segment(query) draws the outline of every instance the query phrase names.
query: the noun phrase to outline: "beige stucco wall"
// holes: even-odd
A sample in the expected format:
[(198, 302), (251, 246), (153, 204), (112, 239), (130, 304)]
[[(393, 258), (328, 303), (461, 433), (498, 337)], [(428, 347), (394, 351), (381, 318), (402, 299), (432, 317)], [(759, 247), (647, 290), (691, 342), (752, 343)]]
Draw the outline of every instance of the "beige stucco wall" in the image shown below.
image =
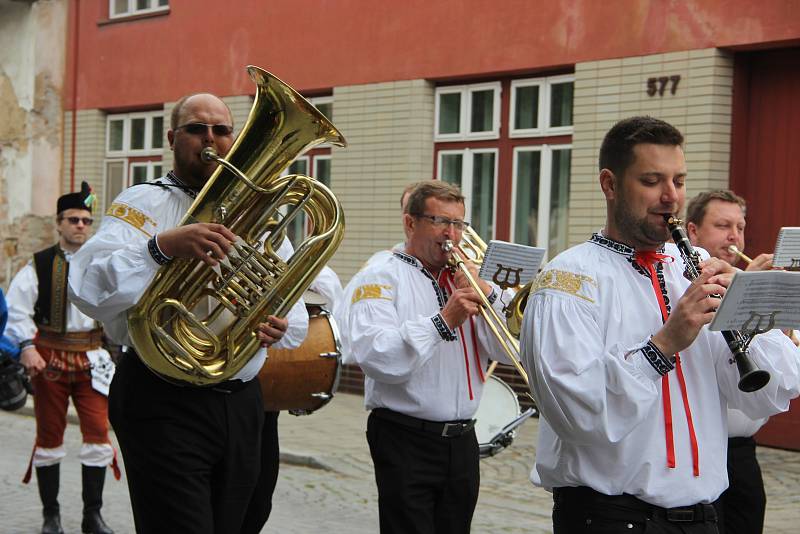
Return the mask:
[(375, 251), (387, 248), (403, 239), (399, 203), (400, 194), (407, 183), (431, 178), (433, 174), (434, 86), (423, 79), (334, 88), (334, 122), (347, 139), (349, 147), (333, 149), (331, 183), (332, 189), (342, 203), (346, 219), (346, 231), (344, 240), (331, 265), (345, 283)]
[[(605, 203), (598, 182), (598, 155), (603, 136), (614, 123), (625, 117), (646, 114), (665, 120), (681, 130), (686, 140), (685, 148), (688, 172), (687, 199), (704, 190), (728, 187), (732, 102), (733, 60), (731, 55), (716, 48), (583, 63), (577, 63), (575, 71), (574, 126), (569, 217), (569, 244), (580, 243), (604, 224), (606, 213)], [(646, 91), (647, 78), (677, 75), (681, 76), (675, 95), (670, 94), (669, 83), (663, 96), (647, 96)]]
[(63, 125), (62, 120), (62, 93), (64, 78), (67, 19), (67, 0), (40, 0), (34, 3), (0, 0), (0, 127), (0, 251), (0, 287), (6, 288), (11, 275), (29, 259), (32, 253), (55, 241), (54, 216), (57, 198), (62, 192), (60, 185)]

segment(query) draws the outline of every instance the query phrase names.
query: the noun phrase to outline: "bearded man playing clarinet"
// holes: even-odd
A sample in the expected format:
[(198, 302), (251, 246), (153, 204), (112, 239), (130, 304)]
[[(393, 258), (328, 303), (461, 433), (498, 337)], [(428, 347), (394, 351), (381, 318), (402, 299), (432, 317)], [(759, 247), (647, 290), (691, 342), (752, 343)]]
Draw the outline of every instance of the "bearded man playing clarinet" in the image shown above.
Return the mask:
[(749, 356), (757, 367), (770, 373), (769, 382), (754, 393), (739, 390), (739, 370), (724, 336), (707, 328), (735, 272), (731, 266), (702, 252), (690, 281), (684, 256), (671, 239), (667, 221), (680, 212), (685, 201), (686, 166), (681, 133), (668, 123), (649, 117), (633, 117), (617, 123), (606, 135), (600, 150), (599, 181), (608, 208), (605, 229), (551, 260), (534, 283), (524, 317), (521, 342), (523, 359), (529, 371), (532, 391), (541, 412), (536, 462), (530, 477), (534, 484), (553, 492), (554, 533), (599, 532), (717, 533), (717, 517), (712, 504), (726, 487), (727, 406), (736, 407), (755, 419), (787, 410), (790, 399), (800, 394), (797, 349), (778, 330), (759, 335), (750, 345)]

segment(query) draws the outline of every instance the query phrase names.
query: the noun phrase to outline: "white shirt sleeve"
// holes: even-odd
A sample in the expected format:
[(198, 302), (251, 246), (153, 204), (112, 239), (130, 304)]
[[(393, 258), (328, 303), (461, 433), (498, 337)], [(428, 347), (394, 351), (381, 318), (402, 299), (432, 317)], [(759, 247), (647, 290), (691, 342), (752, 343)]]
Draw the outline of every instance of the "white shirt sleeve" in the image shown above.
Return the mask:
[(35, 268), (32, 263), (27, 263), (11, 281), (6, 298), (8, 309), (8, 320), (5, 334), (11, 341), (17, 345), (27, 341), (32, 341), (36, 334), (37, 328), (33, 320), (35, 303), (38, 298), (38, 279)]
[(642, 370), (647, 368), (637, 364), (638, 351), (630, 352), (630, 348), (614, 345), (608, 350), (598, 343), (604, 338), (588, 303), (570, 295), (552, 294), (545, 290), (531, 295), (525, 313), (521, 337), (522, 357), (531, 381), (531, 388), (541, 413), (562, 439), (585, 445), (605, 445), (620, 441), (651, 415), (652, 406), (660, 399), (656, 383), (657, 374), (648, 374)]
[[(284, 335), (273, 347), (277, 349), (293, 349), (299, 347), (304, 340), (307, 334), (309, 319), (305, 304), (301, 297), (292, 307), (289, 311), (286, 316), (288, 323), (287, 331)], [(285, 238), (276, 253), (285, 260), (289, 258), (293, 252), (293, 248), (289, 240)]]
[(397, 280), (387, 275), (368, 271), (356, 276), (354, 290), (359, 293), (360, 288), (371, 288), (373, 294), (366, 298), (354, 298), (354, 303), (345, 303), (348, 322), (347, 331), (342, 334), (349, 341), (348, 345), (352, 356), (365, 374), (376, 381), (394, 384), (405, 382), (436, 353), (437, 345), (445, 342), (439, 334), (430, 316), (416, 315), (409, 319), (402, 320), (397, 308), (397, 291), (416, 291), (411, 287), (397, 287)]
[(729, 406), (740, 410), (753, 420), (773, 415), (788, 410), (790, 400), (800, 395), (800, 348), (796, 347), (780, 330), (773, 330), (756, 336), (748, 348), (752, 362), (758, 367), (770, 373), (770, 380), (763, 388), (754, 392), (743, 392), (738, 389), (739, 372), (736, 365), (729, 364), (730, 351), (721, 335), (714, 335), (715, 348), (723, 357), (717, 358), (715, 367), (722, 394), (727, 398)]

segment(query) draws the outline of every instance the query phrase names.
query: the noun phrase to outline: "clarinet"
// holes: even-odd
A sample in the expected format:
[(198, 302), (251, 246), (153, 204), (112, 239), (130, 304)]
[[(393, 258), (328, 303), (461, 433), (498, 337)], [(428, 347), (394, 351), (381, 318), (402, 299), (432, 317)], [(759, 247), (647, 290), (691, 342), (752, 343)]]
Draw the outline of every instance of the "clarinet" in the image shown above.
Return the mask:
[[(769, 372), (759, 369), (752, 361), (746, 349), (753, 337), (745, 335), (739, 331), (721, 331), (723, 336), (732, 354), (740, 375), (738, 387), (741, 391), (751, 392), (761, 389), (771, 380)], [(690, 280), (696, 279), (700, 274), (699, 262), (700, 258), (683, 229), (681, 220), (671, 215), (665, 215), (664, 218), (674, 241), (680, 252), (686, 266), (685, 276)], [(711, 297), (721, 298), (718, 294)]]

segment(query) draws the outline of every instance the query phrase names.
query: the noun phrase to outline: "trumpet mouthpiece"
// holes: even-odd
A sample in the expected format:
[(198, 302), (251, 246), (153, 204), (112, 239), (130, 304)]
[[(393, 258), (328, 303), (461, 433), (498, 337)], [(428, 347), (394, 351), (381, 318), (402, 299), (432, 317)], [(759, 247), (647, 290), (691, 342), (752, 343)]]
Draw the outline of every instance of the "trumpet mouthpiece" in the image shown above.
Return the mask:
[(444, 252), (448, 253), (454, 248), (454, 244), (452, 240), (446, 240), (442, 245), (442, 247), (441, 247)]

